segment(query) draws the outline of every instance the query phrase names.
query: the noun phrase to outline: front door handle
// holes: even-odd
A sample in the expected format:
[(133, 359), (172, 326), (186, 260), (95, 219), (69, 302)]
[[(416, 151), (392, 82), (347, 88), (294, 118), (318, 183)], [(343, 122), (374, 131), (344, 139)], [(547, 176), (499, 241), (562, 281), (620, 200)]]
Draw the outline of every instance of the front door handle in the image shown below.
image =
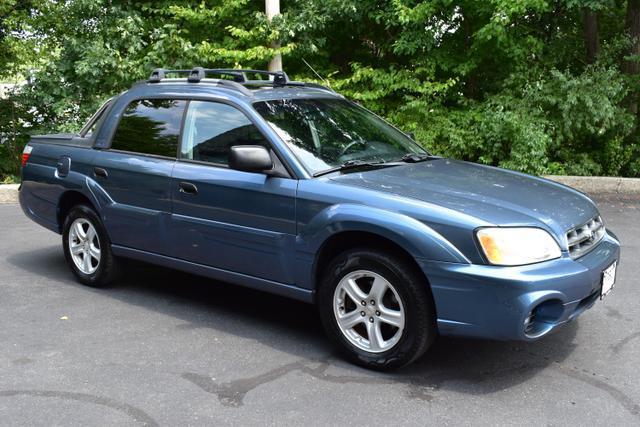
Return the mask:
[(108, 178), (108, 174), (106, 170), (102, 168), (98, 167), (94, 167), (94, 175), (97, 177)]
[(187, 182), (180, 182), (179, 185), (179, 190), (181, 193), (188, 194), (193, 194), (193, 195), (197, 194), (197, 188), (194, 184)]

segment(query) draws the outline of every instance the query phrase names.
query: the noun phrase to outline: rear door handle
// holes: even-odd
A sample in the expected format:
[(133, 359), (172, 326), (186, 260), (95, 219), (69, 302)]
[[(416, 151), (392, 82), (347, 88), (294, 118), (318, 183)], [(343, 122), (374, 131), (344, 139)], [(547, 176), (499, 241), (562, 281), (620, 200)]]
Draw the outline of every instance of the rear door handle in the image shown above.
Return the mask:
[(98, 177), (108, 178), (108, 174), (106, 170), (102, 168), (96, 167), (94, 167), (94, 174), (97, 178)]
[(194, 184), (187, 182), (180, 182), (179, 185), (179, 190), (181, 193), (188, 194), (193, 194), (193, 195), (197, 194), (197, 188)]

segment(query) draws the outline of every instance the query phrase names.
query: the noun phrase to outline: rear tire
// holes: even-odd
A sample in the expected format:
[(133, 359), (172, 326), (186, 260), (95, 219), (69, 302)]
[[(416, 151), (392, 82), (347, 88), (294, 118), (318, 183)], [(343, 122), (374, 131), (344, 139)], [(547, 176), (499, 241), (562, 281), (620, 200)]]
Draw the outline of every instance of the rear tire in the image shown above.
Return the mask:
[(100, 219), (93, 209), (86, 205), (82, 204), (72, 208), (66, 216), (63, 227), (62, 241), (65, 257), (73, 273), (82, 284), (93, 287), (104, 287), (118, 277), (120, 270), (118, 259), (112, 253), (110, 240)]
[(420, 357), (429, 347), (437, 335), (435, 309), (429, 285), (415, 267), (403, 259), (381, 251), (363, 248), (356, 248), (338, 255), (326, 268), (319, 287), (317, 297), (318, 307), (323, 325), (329, 338), (347, 358), (356, 364), (370, 369), (385, 370), (405, 366)]

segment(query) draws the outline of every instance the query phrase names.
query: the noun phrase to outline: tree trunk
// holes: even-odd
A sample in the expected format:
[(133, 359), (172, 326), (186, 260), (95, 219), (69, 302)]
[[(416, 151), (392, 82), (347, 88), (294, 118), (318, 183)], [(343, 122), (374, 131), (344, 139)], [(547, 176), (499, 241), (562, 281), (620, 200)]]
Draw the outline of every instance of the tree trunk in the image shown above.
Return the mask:
[[(268, 19), (271, 20), (275, 16), (280, 14), (280, 0), (265, 0), (265, 11)], [(270, 61), (268, 66), (268, 70), (273, 72), (278, 71), (282, 71), (282, 59), (281, 54), (277, 54)], [(272, 47), (276, 49), (280, 48), (280, 42), (273, 42)]]
[[(630, 75), (636, 75), (640, 73), (640, 62), (637, 60), (640, 55), (640, 0), (628, 0), (627, 5), (626, 30), (631, 40), (631, 46), (627, 55), (635, 57), (630, 60), (624, 61), (623, 68), (626, 73)], [(629, 95), (629, 110), (634, 113), (638, 114), (638, 93), (633, 93)]]
[[(467, 72), (465, 76), (464, 96), (471, 99), (478, 99), (479, 85), (477, 67)], [(474, 31), (472, 27), (471, 19), (465, 14), (465, 10), (461, 11), (463, 17), (462, 24), (465, 38), (464, 43), (465, 49), (468, 50), (471, 48)]]
[(583, 17), (584, 33), (586, 52), (586, 60), (587, 64), (593, 64), (596, 60), (598, 54), (599, 48), (598, 25), (598, 19), (597, 12), (585, 6), (582, 10)]
[[(626, 30), (631, 40), (631, 47), (628, 53), (631, 56), (636, 56), (640, 55), (640, 0), (628, 0), (627, 7), (626, 26)], [(637, 74), (640, 70), (640, 63), (636, 60), (629, 61), (625, 61), (625, 71), (629, 74)]]

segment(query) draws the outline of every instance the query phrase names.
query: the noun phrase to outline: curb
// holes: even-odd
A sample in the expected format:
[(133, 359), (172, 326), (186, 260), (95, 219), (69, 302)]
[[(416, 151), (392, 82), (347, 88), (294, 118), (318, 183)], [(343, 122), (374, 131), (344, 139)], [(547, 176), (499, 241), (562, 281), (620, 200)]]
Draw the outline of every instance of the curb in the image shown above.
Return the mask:
[(640, 194), (640, 178), (604, 177), (561, 176), (544, 176), (544, 178), (566, 185), (588, 194), (598, 194), (602, 193), (613, 194), (625, 194), (627, 195)]
[(18, 203), (18, 192), (19, 184), (4, 184), (0, 186), (0, 203)]
[[(588, 194), (615, 194), (640, 195), (640, 178), (602, 177), (561, 176), (552, 175), (554, 176), (544, 176), (544, 178), (569, 186)], [(18, 203), (18, 192), (19, 184), (6, 184), (0, 186), (0, 203)]]

